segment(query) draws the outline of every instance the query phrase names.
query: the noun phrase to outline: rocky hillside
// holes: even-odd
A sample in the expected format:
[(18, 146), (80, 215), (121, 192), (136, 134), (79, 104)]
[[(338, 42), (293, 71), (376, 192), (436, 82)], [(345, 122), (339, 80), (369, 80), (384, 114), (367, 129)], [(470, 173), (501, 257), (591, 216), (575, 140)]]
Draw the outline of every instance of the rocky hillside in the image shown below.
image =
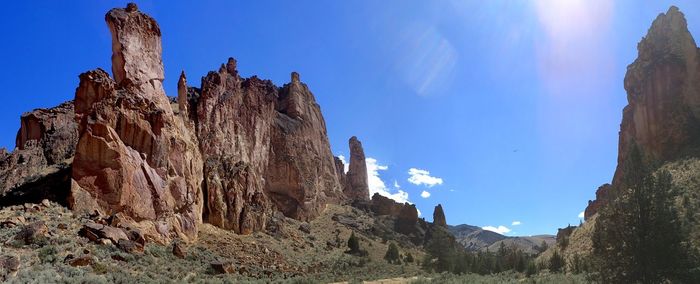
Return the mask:
[[(592, 251), (592, 239), (596, 226), (597, 214), (617, 192), (624, 189), (627, 183), (640, 180), (644, 177), (627, 175), (639, 173), (636, 169), (643, 168), (654, 174), (663, 169), (671, 174), (677, 208), (681, 215), (683, 231), (691, 234), (690, 240), (698, 246), (700, 231), (697, 221), (698, 207), (698, 174), (700, 151), (700, 51), (688, 29), (684, 14), (674, 5), (665, 13), (659, 14), (637, 46), (638, 58), (628, 66), (624, 82), (628, 104), (623, 110), (623, 116), (620, 127), (617, 168), (611, 183), (600, 186), (596, 192), (596, 199), (589, 201), (585, 213), (586, 222), (579, 228), (566, 228), (564, 233), (557, 237), (557, 246), (541, 256), (539, 261), (546, 261), (556, 249), (570, 265), (577, 259), (585, 259)], [(637, 160), (631, 159), (636, 154)]]
[(158, 23), (132, 3), (125, 8), (111, 9), (104, 18), (112, 35), (112, 76), (99, 68), (81, 74), (74, 100), (50, 109), (40, 109), (24, 114), (17, 136), (16, 150), (0, 152), (0, 205), (14, 205), (46, 199), (69, 206), (75, 213), (111, 216), (119, 220), (119, 227), (137, 229), (154, 241), (166, 243), (173, 239), (192, 241), (197, 238), (198, 227), (206, 223), (243, 235), (265, 230), (276, 211), (299, 221), (309, 221), (320, 215), (327, 204), (343, 204), (369, 200), (364, 152), (357, 137), (350, 138), (350, 170), (346, 175), (331, 152), (324, 119), (321, 110), (308, 86), (302, 82), (298, 73), (292, 71), (290, 82), (280, 87), (256, 77), (244, 78), (239, 76), (235, 59), (231, 58), (217, 70), (205, 74), (198, 86), (189, 85), (184, 70), (178, 81), (178, 95), (173, 101), (167, 97), (162, 84), (165, 78), (162, 57), (161, 33)]
[(454, 235), (458, 243), (469, 251), (497, 251), (502, 244), (507, 247), (514, 246), (526, 253), (534, 254), (538, 253), (543, 249), (542, 244), (543, 240), (549, 246), (553, 245), (556, 241), (555, 236), (551, 235), (523, 236), (505, 236), (488, 230), (484, 230), (479, 227), (465, 224), (448, 227), (450, 232)]
[(665, 163), (684, 158), (700, 156), (700, 60), (700, 51), (688, 29), (686, 19), (676, 6), (672, 6), (667, 12), (661, 14), (655, 19), (647, 33), (638, 44), (638, 57), (627, 69), (624, 82), (624, 87), (627, 93), (628, 104), (623, 110), (623, 117), (620, 128), (618, 154), (618, 164), (611, 184), (602, 185), (596, 192), (596, 200), (590, 201), (585, 213), (585, 218), (590, 219), (606, 201), (610, 191), (614, 191), (624, 186), (626, 178), (624, 172), (628, 165), (629, 156), (632, 148), (637, 148), (644, 158), (643, 163), (649, 167), (657, 167)]

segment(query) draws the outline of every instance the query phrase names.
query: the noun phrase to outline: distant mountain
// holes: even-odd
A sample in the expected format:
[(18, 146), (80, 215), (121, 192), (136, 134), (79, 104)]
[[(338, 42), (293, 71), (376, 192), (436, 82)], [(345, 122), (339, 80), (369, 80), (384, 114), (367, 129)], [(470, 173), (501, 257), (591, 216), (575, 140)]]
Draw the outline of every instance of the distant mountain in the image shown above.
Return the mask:
[(496, 251), (502, 243), (507, 246), (515, 245), (526, 253), (538, 253), (538, 248), (544, 240), (549, 247), (556, 242), (555, 236), (551, 235), (523, 236), (517, 236), (511, 237), (502, 235), (491, 231), (485, 230), (480, 227), (464, 224), (453, 226), (448, 226), (449, 231), (454, 235), (457, 241), (469, 251)]

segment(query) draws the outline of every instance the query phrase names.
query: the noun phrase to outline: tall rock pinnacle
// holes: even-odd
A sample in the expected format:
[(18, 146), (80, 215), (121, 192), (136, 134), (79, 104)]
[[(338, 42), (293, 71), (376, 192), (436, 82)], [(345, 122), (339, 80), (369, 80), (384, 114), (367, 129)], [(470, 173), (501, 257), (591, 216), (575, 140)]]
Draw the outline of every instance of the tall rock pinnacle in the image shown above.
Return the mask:
[(623, 181), (623, 169), (632, 144), (637, 146), (649, 164), (670, 161), (683, 155), (697, 154), (700, 147), (700, 73), (698, 73), (698, 50), (694, 40), (687, 28), (687, 24), (683, 14), (673, 5), (666, 14), (660, 14), (653, 23), (647, 34), (638, 45), (639, 56), (628, 68), (624, 82), (628, 103), (624, 110), (620, 133), (618, 166), (613, 183), (614, 187)]
[(136, 4), (130, 2), (126, 9), (113, 9), (107, 13), (105, 19), (112, 35), (112, 70), (116, 83), (121, 85), (125, 79), (137, 85), (153, 80), (157, 80), (161, 82), (164, 80), (164, 70), (162, 62), (162, 57), (161, 34), (159, 26), (154, 19), (147, 15), (138, 11)]
[(619, 137), (618, 156), (618, 164), (611, 186), (600, 186), (597, 200), (590, 202), (585, 214), (586, 218), (592, 217), (605, 202), (609, 191), (617, 190), (627, 183), (625, 173), (632, 149), (637, 148), (641, 154), (643, 166), (659, 165), (685, 156), (700, 156), (700, 72), (699, 51), (693, 38), (687, 28), (687, 24), (684, 15), (673, 5), (667, 12), (659, 15), (652, 24), (647, 34), (638, 44), (638, 58), (628, 66), (624, 82), (628, 103), (624, 109)]
[(361, 142), (354, 136), (349, 139), (350, 155), (350, 161), (349, 170), (346, 177), (346, 181), (347, 183), (344, 189), (345, 196), (350, 200), (358, 200), (365, 201), (369, 200), (369, 194), (367, 170), (364, 151)]
[(75, 108), (79, 137), (73, 164), (70, 205), (75, 211), (115, 215), (125, 225), (140, 229), (151, 238), (164, 243), (174, 236), (187, 240), (196, 239), (197, 225), (201, 223), (202, 197), (200, 187), (202, 176), (201, 161), (196, 138), (180, 119), (176, 119), (162, 87), (163, 73), (159, 27), (153, 19), (139, 11), (134, 4), (129, 4), (126, 9), (111, 9), (105, 18), (112, 34), (113, 52), (112, 58), (114, 79), (101, 69), (80, 74), (80, 84), (76, 91)]
[(438, 226), (447, 227), (447, 225), (445, 215), (442, 207), (439, 203), (435, 208), (433, 214), (433, 224)]

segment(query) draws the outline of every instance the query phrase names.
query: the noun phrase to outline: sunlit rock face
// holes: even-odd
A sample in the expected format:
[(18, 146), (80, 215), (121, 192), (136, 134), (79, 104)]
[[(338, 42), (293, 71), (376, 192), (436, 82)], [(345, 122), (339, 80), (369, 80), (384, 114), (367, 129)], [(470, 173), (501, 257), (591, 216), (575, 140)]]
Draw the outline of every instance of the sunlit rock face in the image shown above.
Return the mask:
[(123, 222), (140, 229), (153, 240), (164, 242), (175, 237), (187, 240), (196, 238), (197, 226), (201, 221), (202, 200), (201, 185), (202, 177), (201, 158), (193, 129), (175, 117), (162, 86), (163, 76), (160, 29), (153, 19), (139, 11), (133, 3), (125, 9), (113, 9), (106, 14), (106, 21), (112, 34), (113, 44), (112, 60), (114, 79), (100, 69), (81, 74), (74, 103), (79, 137), (73, 164), (70, 206), (77, 212), (92, 212), (96, 210), (102, 214), (118, 215)]
[(201, 94), (195, 103), (196, 109), (197, 132), (204, 161), (205, 221), (244, 234), (263, 229), (267, 218), (275, 208), (290, 217), (304, 221), (317, 216), (328, 202), (339, 202), (343, 196), (326, 132), (325, 123), (319, 107), (307, 86), (300, 81), (298, 73), (292, 73), (291, 82), (278, 89), (270, 80), (261, 80), (255, 77), (245, 79), (238, 76), (235, 60), (231, 58), (218, 72), (210, 72), (202, 81)]
[(352, 136), (349, 141), (350, 154), (349, 169), (345, 178), (344, 193), (347, 198), (352, 201), (365, 201), (369, 200), (369, 192), (367, 171), (365, 154), (361, 143), (357, 138), (357, 137)]
[(204, 221), (220, 227), (243, 233), (262, 230), (272, 209), (270, 202), (264, 192), (265, 181), (264, 176), (269, 160), (272, 119), (275, 113), (275, 102), (277, 98), (277, 88), (269, 81), (264, 81), (255, 77), (248, 79), (240, 78), (235, 68), (235, 60), (229, 59), (228, 64), (221, 67), (218, 72), (210, 72), (202, 79), (201, 94), (196, 101), (193, 110), (196, 114), (197, 132), (203, 157), (204, 178), (203, 189), (206, 195), (204, 214)]
[(16, 139), (16, 147), (13, 152), (9, 153), (3, 148), (0, 152), (0, 206), (28, 202), (38, 202), (45, 198), (64, 204), (70, 188), (70, 170), (77, 140), (77, 125), (74, 120), (73, 102), (67, 102), (55, 107), (47, 109), (38, 109), (25, 113), (21, 117), (20, 127)]
[[(683, 14), (676, 7), (672, 7), (664, 14), (660, 14), (653, 23), (647, 34), (638, 44), (638, 58), (628, 67), (624, 82), (624, 86), (627, 93), (628, 104), (624, 109), (619, 137), (618, 164), (612, 183), (612, 190), (624, 185), (626, 177), (624, 172), (628, 162), (631, 149), (636, 146), (642, 154), (645, 166), (657, 165), (686, 156), (696, 156), (700, 154), (700, 75), (697, 70), (700, 68), (699, 51), (693, 38), (687, 28), (687, 24)], [(600, 206), (601, 200), (591, 201), (586, 213), (587, 218), (595, 214)], [(603, 195), (607, 195), (608, 188), (601, 188)]]
[(321, 110), (309, 88), (300, 79), (298, 73), (291, 73), (291, 82), (280, 88), (272, 129), (270, 157), (266, 178), (266, 191), (277, 208), (290, 217), (301, 220), (307, 220), (318, 215), (327, 202), (337, 203), (343, 198), (341, 185), (339, 181), (342, 177), (338, 175), (327, 134), (325, 121), (322, 115)]
[[(348, 202), (342, 188), (348, 183), (361, 190), (360, 199), (367, 200), (367, 176), (362, 146), (356, 138), (351, 139), (352, 184), (345, 175), (342, 162), (333, 157), (320, 107), (308, 87), (296, 72), (292, 73), (290, 82), (278, 88), (269, 80), (239, 77), (237, 63), (232, 57), (216, 71), (202, 77), (200, 87), (188, 86), (187, 76), (182, 72), (177, 82), (178, 95), (172, 99), (166, 96), (162, 85), (164, 78), (160, 28), (154, 19), (139, 11), (135, 4), (128, 4), (127, 8), (110, 10), (104, 18), (112, 35), (112, 78), (105, 70), (97, 69), (81, 74), (74, 101), (54, 108), (25, 114), (17, 137), (18, 149), (11, 153), (0, 152), (0, 182), (5, 186), (2, 193), (26, 191), (48, 193), (51, 188), (63, 187), (63, 195), (51, 198), (68, 205), (79, 214), (87, 213), (113, 216), (120, 226), (139, 229), (148, 239), (164, 243), (176, 238), (188, 241), (196, 239), (198, 226), (204, 222), (243, 234), (264, 230), (275, 210), (300, 220), (309, 220), (320, 214), (326, 204)], [(0, 197), (0, 204), (27, 201), (27, 196), (14, 194), (14, 199)]]

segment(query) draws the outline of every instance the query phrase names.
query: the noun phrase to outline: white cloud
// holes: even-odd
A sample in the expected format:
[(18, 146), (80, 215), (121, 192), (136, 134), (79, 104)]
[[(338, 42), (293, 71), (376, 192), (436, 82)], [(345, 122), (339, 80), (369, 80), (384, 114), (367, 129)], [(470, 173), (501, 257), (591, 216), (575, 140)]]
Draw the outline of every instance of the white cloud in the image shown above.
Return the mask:
[(420, 217), (422, 215), (421, 211), (416, 208), (418, 216)]
[(409, 182), (416, 185), (425, 185), (429, 187), (432, 187), (436, 185), (440, 185), (444, 182), (441, 178), (430, 176), (430, 171), (415, 168), (411, 168), (408, 172), (410, 176), (408, 179)]
[(497, 227), (491, 226), (486, 226), (481, 228), (484, 230), (486, 230), (494, 232), (501, 234), (506, 234), (510, 232), (512, 230), (502, 225)]
[(394, 200), (400, 203), (404, 203), (408, 202), (408, 193), (397, 188), (397, 192), (393, 193), (391, 191), (381, 179), (380, 176), (379, 171), (383, 171), (388, 170), (388, 166), (380, 165), (376, 159), (367, 156), (366, 161), (368, 180), (369, 191), (371, 196), (378, 192), (381, 195)]
[(584, 211), (583, 211), (579, 213), (578, 216), (579, 219), (583, 219), (585, 215)]
[(511, 225), (513, 226), (517, 226), (523, 224), (519, 221), (513, 221)]
[(430, 192), (424, 191), (423, 190), (420, 196), (423, 198), (427, 198), (431, 196)]
[(401, 187), (395, 179), (394, 181), (394, 187), (397, 189), (401, 188)]
[(346, 174), (349, 170), (349, 163), (348, 163), (343, 155), (339, 155), (337, 156), (343, 164), (344, 166), (344, 171)]

